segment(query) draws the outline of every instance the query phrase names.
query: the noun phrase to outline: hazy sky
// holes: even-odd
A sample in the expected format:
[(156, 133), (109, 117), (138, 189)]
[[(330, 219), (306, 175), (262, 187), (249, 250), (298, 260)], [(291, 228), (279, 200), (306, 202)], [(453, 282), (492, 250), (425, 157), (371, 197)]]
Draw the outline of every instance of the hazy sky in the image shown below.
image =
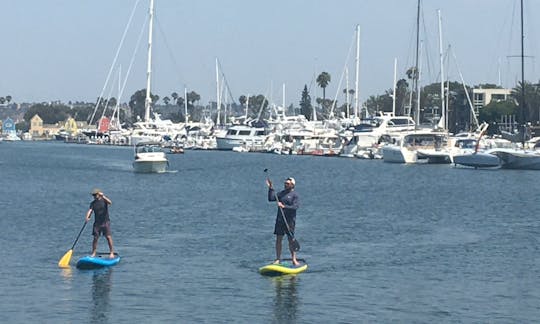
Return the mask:
[[(349, 88), (354, 88), (355, 70), (355, 26), (360, 24), (360, 97), (362, 102), (370, 95), (381, 94), (393, 85), (394, 58), (398, 58), (398, 78), (405, 77), (405, 71), (414, 64), (416, 0), (285, 0), (263, 1), (256, 0), (210, 1), (155, 0), (154, 52), (152, 92), (164, 98), (175, 91), (182, 95), (184, 87), (201, 95), (201, 104), (216, 100), (216, 82), (215, 61), (218, 57), (235, 101), (240, 95), (264, 94), (278, 104), (282, 103), (282, 87), (285, 83), (286, 103), (298, 105), (304, 84), (310, 87), (312, 97), (322, 97), (322, 91), (314, 85), (316, 76), (323, 71), (330, 73), (332, 78), (326, 92), (328, 98), (334, 98), (339, 90), (338, 101), (343, 102), (342, 90), (346, 87), (344, 72), (348, 65)], [(125, 79), (133, 52), (136, 56), (121, 99), (126, 102), (135, 91), (146, 87), (146, 61), (148, 0), (0, 0), (0, 37), (2, 44), (0, 52), (0, 96), (12, 95), (14, 102), (56, 101), (94, 101), (101, 93), (130, 16), (137, 4), (130, 27), (104, 95), (119, 96), (119, 73)], [(452, 45), (445, 71), (451, 81), (459, 81), (458, 67), (467, 84), (498, 83), (500, 78), (503, 86), (513, 87), (519, 77), (519, 58), (509, 56), (520, 55), (519, 0), (422, 0), (422, 85), (439, 81), (439, 38), (437, 9), (441, 9), (444, 52)], [(527, 80), (538, 81), (540, 77), (535, 67), (540, 28), (540, 0), (525, 0), (525, 40)], [(138, 37), (142, 37), (139, 49), (135, 50)]]

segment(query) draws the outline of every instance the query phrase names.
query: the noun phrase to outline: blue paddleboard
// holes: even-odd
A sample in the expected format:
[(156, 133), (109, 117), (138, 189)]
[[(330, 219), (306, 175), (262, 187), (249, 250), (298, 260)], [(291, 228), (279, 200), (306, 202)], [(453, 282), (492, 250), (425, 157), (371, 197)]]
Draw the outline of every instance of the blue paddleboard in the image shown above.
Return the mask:
[(108, 257), (108, 254), (101, 254), (103, 255), (98, 255), (94, 257), (88, 255), (81, 258), (77, 261), (76, 267), (79, 269), (95, 269), (113, 266), (120, 262), (120, 257), (117, 253), (113, 259)]

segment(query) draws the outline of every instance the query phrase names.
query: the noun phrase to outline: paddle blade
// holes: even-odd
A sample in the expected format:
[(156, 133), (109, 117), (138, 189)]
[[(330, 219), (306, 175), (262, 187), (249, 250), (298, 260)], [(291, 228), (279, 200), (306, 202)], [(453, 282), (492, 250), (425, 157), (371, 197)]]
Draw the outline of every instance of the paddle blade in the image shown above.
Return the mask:
[(71, 248), (70, 250), (66, 252), (64, 256), (62, 257), (58, 263), (58, 266), (61, 268), (65, 268), (69, 267), (70, 260), (72, 256), (73, 251)]

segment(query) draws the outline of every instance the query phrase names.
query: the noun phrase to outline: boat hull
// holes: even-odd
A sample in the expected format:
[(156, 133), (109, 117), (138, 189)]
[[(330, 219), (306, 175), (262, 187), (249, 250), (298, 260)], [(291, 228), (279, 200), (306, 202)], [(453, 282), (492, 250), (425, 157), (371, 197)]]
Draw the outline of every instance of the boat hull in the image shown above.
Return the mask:
[(244, 142), (246, 140), (242, 139), (225, 138), (221, 138), (217, 137), (216, 139), (217, 149), (220, 150), (231, 150), (235, 147), (241, 146)]
[(160, 161), (137, 160), (133, 162), (133, 164), (134, 172), (139, 173), (163, 173), (167, 171), (168, 164), (168, 160)]
[(477, 152), (479, 153), (474, 153), (457, 155), (453, 156), (453, 160), (454, 164), (459, 165), (477, 168), (494, 168), (500, 166), (500, 159), (495, 155), (487, 153)]
[(540, 170), (540, 153), (535, 151), (528, 151), (508, 149), (497, 149), (490, 152), (495, 155), (500, 159), (501, 163), (501, 168), (506, 169), (535, 170)]

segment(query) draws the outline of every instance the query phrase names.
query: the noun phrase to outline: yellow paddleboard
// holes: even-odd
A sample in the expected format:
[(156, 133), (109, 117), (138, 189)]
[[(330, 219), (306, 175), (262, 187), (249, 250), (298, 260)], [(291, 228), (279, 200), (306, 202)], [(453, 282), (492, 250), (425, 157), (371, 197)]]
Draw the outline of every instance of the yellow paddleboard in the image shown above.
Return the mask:
[(290, 260), (284, 260), (277, 264), (269, 264), (259, 268), (259, 273), (263, 275), (270, 276), (277, 276), (291, 274), (298, 274), (307, 270), (308, 266), (305, 260), (299, 259), (300, 265), (294, 266)]

